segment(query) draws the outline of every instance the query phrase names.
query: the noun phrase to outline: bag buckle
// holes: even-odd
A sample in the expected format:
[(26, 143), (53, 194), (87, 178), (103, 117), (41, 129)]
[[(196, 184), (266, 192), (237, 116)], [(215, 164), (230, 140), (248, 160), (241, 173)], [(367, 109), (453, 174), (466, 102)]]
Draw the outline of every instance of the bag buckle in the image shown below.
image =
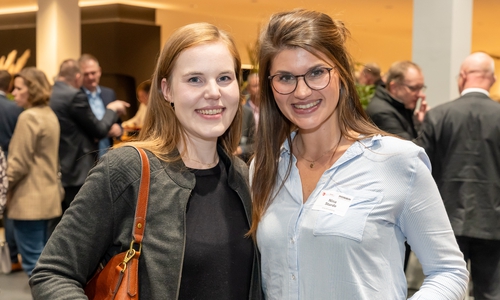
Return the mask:
[[(133, 240), (130, 245), (130, 247), (125, 256), (123, 262), (119, 265), (122, 265), (122, 271), (121, 269), (122, 274), (126, 270), (128, 262), (134, 257), (137, 251), (135, 250), (133, 246), (135, 241)], [(139, 243), (139, 247), (138, 251), (140, 254), (142, 247), (142, 243)]]

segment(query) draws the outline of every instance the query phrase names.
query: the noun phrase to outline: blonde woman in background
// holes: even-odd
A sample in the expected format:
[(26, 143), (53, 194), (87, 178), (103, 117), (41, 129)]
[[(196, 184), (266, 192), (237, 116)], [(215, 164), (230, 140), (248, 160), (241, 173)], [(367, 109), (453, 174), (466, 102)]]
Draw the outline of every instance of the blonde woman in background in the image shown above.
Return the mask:
[(17, 105), (25, 109), (19, 116), (9, 147), (7, 175), (9, 182), (7, 210), (8, 218), (13, 219), (15, 240), (22, 258), (22, 268), (30, 276), (33, 269), (46, 243), (48, 236), (47, 224), (50, 219), (60, 216), (62, 212), (61, 207), (62, 196), (60, 192), (58, 152), (60, 128), (58, 119), (48, 105), (51, 89), (50, 85), (44, 73), (33, 67), (27, 67), (14, 76), (14, 88), (12, 92)]
[(151, 80), (147, 80), (140, 83), (136, 89), (137, 99), (139, 101), (140, 105), (134, 117), (122, 123), (122, 127), (127, 130), (140, 130), (143, 126), (146, 114), (149, 96), (150, 91), (151, 87)]

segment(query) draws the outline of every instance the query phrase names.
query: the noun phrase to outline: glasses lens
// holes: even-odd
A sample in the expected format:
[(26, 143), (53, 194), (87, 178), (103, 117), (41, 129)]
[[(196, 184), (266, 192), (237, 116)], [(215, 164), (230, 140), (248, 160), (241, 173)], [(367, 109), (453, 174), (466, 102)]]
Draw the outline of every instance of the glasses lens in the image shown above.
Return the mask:
[(315, 90), (320, 90), (325, 88), (329, 84), (330, 80), (330, 74), (331, 68), (317, 68), (310, 71), (303, 75), (295, 75), (288, 73), (282, 73), (270, 76), (272, 85), (275, 91), (281, 94), (285, 95), (294, 92), (297, 87), (299, 77), (303, 77), (306, 84), (310, 89)]
[(324, 88), (329, 84), (330, 80), (330, 70), (326, 68), (318, 68), (312, 70), (305, 74), (304, 79), (305, 80), (307, 85), (312, 89), (316, 90), (320, 90)]
[(424, 86), (414, 86), (406, 85), (405, 83), (405, 85), (410, 91), (415, 93), (420, 92), (425, 92), (426, 88), (425, 84)]
[(297, 79), (294, 75), (284, 73), (286, 74), (278, 74), (272, 77), (272, 83), (273, 87), (278, 93), (283, 94), (287, 94), (291, 93), (295, 90), (297, 83)]

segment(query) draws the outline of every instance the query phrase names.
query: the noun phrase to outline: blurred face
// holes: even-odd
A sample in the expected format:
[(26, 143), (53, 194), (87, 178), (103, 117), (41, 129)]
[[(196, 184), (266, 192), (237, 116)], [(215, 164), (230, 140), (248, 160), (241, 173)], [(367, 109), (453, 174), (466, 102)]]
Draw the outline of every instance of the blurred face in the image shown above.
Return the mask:
[(24, 79), (20, 77), (16, 77), (14, 80), (14, 88), (12, 92), (15, 101), (18, 106), (25, 108), (25, 109), (30, 107), (31, 106), (28, 100), (29, 96), (27, 84), (26, 86)]
[(185, 131), (189, 139), (212, 141), (216, 142), (218, 137), (222, 135), (228, 128), (233, 120), (238, 108), (240, 95), (237, 75), (234, 71), (234, 60), (226, 45), (221, 42), (216, 42), (192, 47), (185, 50), (178, 57), (173, 70), (170, 83), (164, 78), (161, 83), (162, 91), (165, 99), (175, 105), (175, 114)]
[(82, 74), (83, 76), (83, 86), (87, 89), (92, 92), (95, 91), (99, 83), (101, 75), (101, 69), (100, 67), (95, 61), (91, 60), (87, 60), (80, 65)]
[(255, 105), (259, 105), (258, 96), (259, 98), (259, 79), (257, 76), (253, 76), (249, 79), (247, 88), (250, 95), (250, 97), (252, 101)]
[(359, 83), (363, 85), (369, 85), (374, 84), (374, 80), (373, 75), (363, 70), (360, 75), (359, 78)]
[(138, 101), (143, 104), (147, 105), (148, 101), (149, 94), (143, 90), (139, 90), (137, 93)]
[(410, 110), (414, 110), (419, 99), (425, 97), (424, 90), (425, 87), (424, 82), (424, 78), (421, 72), (415, 68), (412, 67), (407, 70), (405, 74), (405, 78), (403, 82), (391, 82), (390, 91), (393, 96), (397, 99), (404, 104), (405, 108)]
[(77, 73), (75, 77), (75, 84), (76, 86), (74, 87), (79, 89), (82, 86), (83, 82), (83, 75), (81, 73)]
[[(270, 70), (270, 76), (277, 75), (273, 80), (287, 81), (293, 78), (291, 75), (299, 75), (308, 74), (307, 79), (309, 87), (304, 81), (304, 77), (299, 77), (295, 91), (287, 95), (279, 94), (273, 86), (273, 94), (277, 104), (282, 113), (294, 124), (301, 130), (308, 131), (314, 131), (323, 128), (334, 128), (338, 126), (338, 111), (336, 110), (339, 99), (339, 77), (334, 67), (330, 72), (324, 68), (331, 68), (335, 65), (325, 57), (320, 58), (301, 48), (295, 48), (282, 50), (273, 60)], [(318, 86), (324, 86), (328, 80), (328, 76), (330, 76), (330, 80), (324, 88), (317, 90), (312, 89), (309, 86), (314, 86), (314, 80), (320, 76), (327, 76), (326, 81), (322, 81)]]

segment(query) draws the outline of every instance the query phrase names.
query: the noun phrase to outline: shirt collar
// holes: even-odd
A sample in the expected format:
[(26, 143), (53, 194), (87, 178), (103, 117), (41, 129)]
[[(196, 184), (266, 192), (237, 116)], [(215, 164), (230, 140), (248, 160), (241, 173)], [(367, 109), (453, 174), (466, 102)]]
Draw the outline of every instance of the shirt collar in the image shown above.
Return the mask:
[(461, 96), (462, 96), (469, 93), (476, 92), (484, 94), (489, 97), (489, 92), (486, 90), (479, 88), (468, 88), (464, 90), (463, 90), (461, 94)]
[[(355, 142), (350, 148), (352, 152), (353, 150), (353, 155), (356, 156), (362, 152), (362, 148), (370, 148), (372, 147), (382, 139), (382, 135), (378, 134), (377, 135), (365, 138), (364, 139), (362, 134), (360, 137), (363, 138), (357, 142)], [(287, 154), (290, 155), (291, 153), (289, 144), (287, 138), (283, 144), (281, 148), (281, 155)], [(290, 141), (294, 141), (293, 140), (297, 133), (297, 131), (295, 131), (290, 134)], [(350, 157), (351, 155), (346, 155)]]
[(0, 95), (6, 96), (6, 93), (4, 91), (0, 90)]
[(252, 100), (249, 99), (248, 102), (249, 106), (253, 109), (251, 110), (258, 111), (259, 111), (259, 107), (255, 105), (252, 101)]
[(101, 94), (101, 90), (99, 85), (95, 88), (97, 89), (93, 92), (92, 92), (86, 88), (82, 86), (83, 91), (89, 96), (89, 95), (95, 97), (96, 95), (100, 95)]

